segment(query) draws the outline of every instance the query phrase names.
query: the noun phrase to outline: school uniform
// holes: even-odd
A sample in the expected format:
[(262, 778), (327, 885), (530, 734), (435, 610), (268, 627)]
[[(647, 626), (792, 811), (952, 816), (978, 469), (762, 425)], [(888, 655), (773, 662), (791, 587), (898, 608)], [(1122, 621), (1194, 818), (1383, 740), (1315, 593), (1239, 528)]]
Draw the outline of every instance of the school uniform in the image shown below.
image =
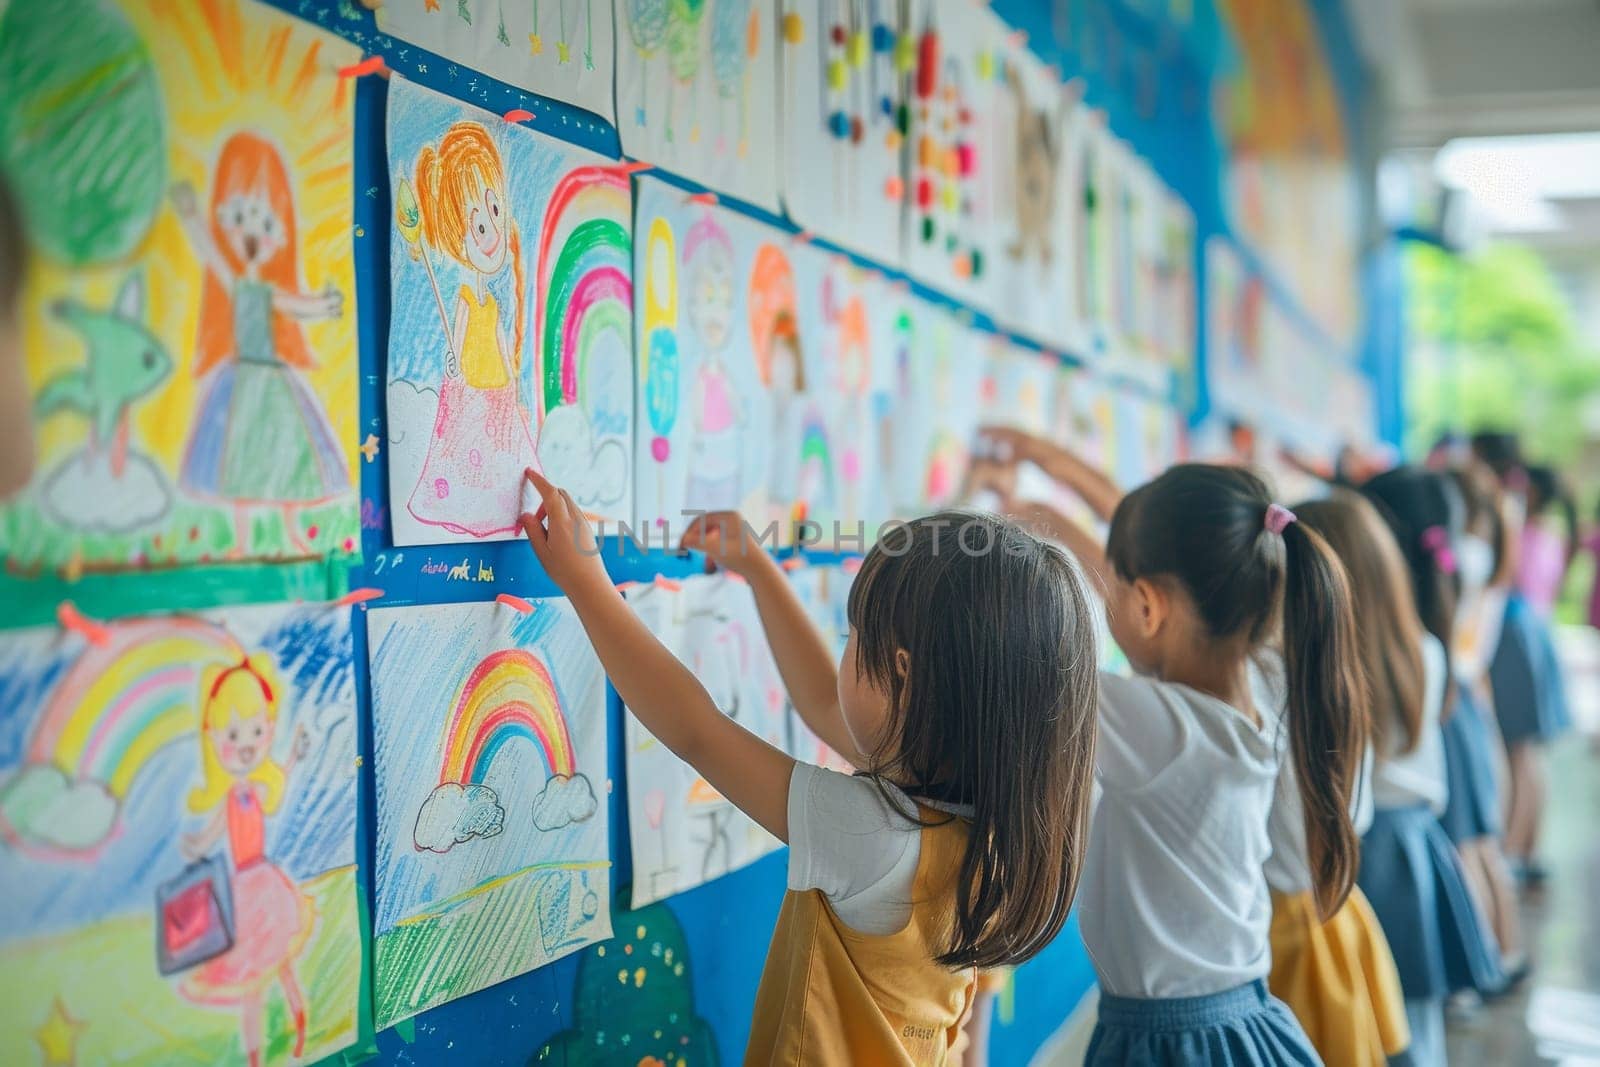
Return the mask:
[(1490, 662), (1489, 674), (1499, 726), (1507, 748), (1520, 744), (1549, 742), (1567, 730), (1571, 725), (1561, 668), (1548, 624), (1523, 597), (1514, 595), (1507, 601), (1499, 644)]
[(1271, 906), (1263, 866), (1271, 850), (1267, 826), (1279, 768), (1281, 723), (1268, 710), (1259, 728), (1234, 707), (1188, 686), (1102, 674), (1096, 768), (1099, 791), (1079, 893), (1080, 929), (1100, 983), (1099, 1018), (1084, 1062), (1094, 1065), (1209, 1063), (1278, 1065), (1322, 1063), (1291, 1011), (1269, 992)]
[(1424, 635), (1425, 695), (1418, 744), (1409, 752), (1380, 753), (1373, 774), (1374, 819), (1362, 841), (1358, 883), (1384, 931), (1397, 966), (1412, 1036), (1411, 1059), (1425, 1065), (1443, 1062), (1443, 1002), (1450, 993), (1466, 990), (1493, 992), (1503, 984), (1496, 944), (1468, 889), (1456, 851), (1438, 821), (1448, 797), (1444, 744), (1439, 724), (1447, 671), (1443, 646), (1430, 635)]
[(790, 842), (788, 884), (758, 991), (745, 1059), (746, 1064), (959, 1064), (963, 1050), (962, 1022), (973, 1003), (977, 977), (974, 968), (948, 969), (931, 961), (947, 949), (955, 917), (955, 881), (966, 846), (971, 808), (912, 797), (890, 785), (797, 763), (790, 783), (788, 814)]
[(1457, 845), (1486, 837), (1498, 837), (1501, 832), (1501, 809), (1492, 725), (1484, 709), (1481, 698), (1466, 680), (1458, 678), (1455, 703), (1450, 715), (1440, 726), (1448, 795), (1439, 819), (1448, 837)]
[[(1289, 1005), (1325, 1063), (1357, 1067), (1381, 1067), (1406, 1050), (1411, 1042), (1398, 971), (1381, 928), (1360, 888), (1354, 888), (1338, 910), (1324, 922), (1317, 907), (1306, 836), (1304, 809), (1293, 762), (1285, 749), (1268, 826), (1272, 852), (1263, 868), (1272, 895), (1271, 966), (1268, 983), (1271, 992)], [(1363, 755), (1352, 801), (1352, 821), (1358, 834), (1365, 832), (1374, 817), (1371, 784), (1374, 761), (1370, 747)], [(1280, 664), (1268, 662), (1257, 675), (1257, 706), (1283, 707), (1286, 699)]]

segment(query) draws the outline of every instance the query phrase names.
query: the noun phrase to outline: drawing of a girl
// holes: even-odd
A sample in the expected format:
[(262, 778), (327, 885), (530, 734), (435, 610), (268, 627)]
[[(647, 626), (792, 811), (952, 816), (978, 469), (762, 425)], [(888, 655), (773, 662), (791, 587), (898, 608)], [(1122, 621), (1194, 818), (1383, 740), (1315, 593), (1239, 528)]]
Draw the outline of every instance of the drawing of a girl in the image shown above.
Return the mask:
[(288, 539), (299, 552), (314, 554), (296, 522), (295, 509), (326, 502), (350, 490), (348, 468), (318, 399), (296, 371), (315, 367), (301, 323), (341, 316), (343, 295), (331, 285), (318, 292), (305, 291), (299, 271), (297, 223), (289, 174), (278, 149), (257, 134), (240, 131), (225, 141), (216, 163), (208, 209), (203, 218), (192, 186), (178, 183), (170, 193), (179, 220), (204, 269), (194, 375), (210, 374), (183, 457), (179, 484), (193, 495), (228, 502), (234, 509), (235, 539), (229, 556), (244, 556), (249, 544), (248, 512), (251, 507), (279, 507)]
[(859, 520), (860, 487), (865, 473), (866, 455), (872, 432), (868, 400), (871, 387), (871, 347), (865, 302), (859, 294), (852, 294), (843, 304), (834, 323), (837, 343), (838, 393), (844, 400), (837, 413), (839, 431), (834, 435), (839, 453), (839, 475), (843, 485), (842, 516), (847, 523)]
[[(524, 274), (519, 231), (509, 209), (505, 172), (499, 150), (483, 125), (460, 121), (449, 128), (436, 146), (424, 146), (417, 159), (415, 178), (423, 243), (455, 260), (468, 274), (468, 281), (459, 286), (451, 315), (446, 316), (442, 294), (434, 287), (447, 345), (446, 369), (428, 454), (407, 507), (416, 520), (465, 535), (485, 537), (514, 531), (519, 510), (522, 473), (528, 467), (540, 468), (530, 433), (531, 419), (521, 400), (521, 350), (525, 334)], [(488, 284), (510, 266), (515, 305), (512, 314), (504, 317)]]
[(805, 371), (798, 334), (794, 277), (786, 255), (774, 245), (767, 244), (758, 249), (751, 275), (747, 302), (751, 337), (758, 373), (771, 398), (771, 428), (773, 436), (766, 489), (774, 518), (784, 525), (804, 517), (797, 508), (802, 429), (802, 400), (806, 391)]
[(264, 853), (266, 818), (280, 806), (288, 776), (309, 747), (306, 735), (297, 727), (287, 757), (281, 766), (271, 757), (282, 690), (269, 657), (259, 653), (231, 666), (214, 666), (201, 673), (201, 725), (202, 781), (186, 800), (189, 812), (212, 815), (200, 830), (182, 837), (179, 848), (191, 861), (205, 855), (225, 836), (229, 847), (235, 933), (233, 947), (190, 972), (179, 985), (181, 994), (196, 1004), (239, 1009), (243, 1045), (251, 1067), (261, 1063), (265, 996), (273, 983), (280, 984), (295, 1030), (294, 1057), (304, 1052), (307, 1024), (305, 1002), (294, 969), (294, 961), (310, 937), (316, 917), (313, 904)]
[(713, 510), (739, 507), (744, 491), (740, 478), (743, 448), (741, 439), (746, 415), (725, 360), (732, 333), (734, 306), (733, 247), (726, 230), (708, 213), (690, 227), (682, 255), (687, 286), (687, 315), (699, 349), (692, 396), (692, 431), (685, 508)]

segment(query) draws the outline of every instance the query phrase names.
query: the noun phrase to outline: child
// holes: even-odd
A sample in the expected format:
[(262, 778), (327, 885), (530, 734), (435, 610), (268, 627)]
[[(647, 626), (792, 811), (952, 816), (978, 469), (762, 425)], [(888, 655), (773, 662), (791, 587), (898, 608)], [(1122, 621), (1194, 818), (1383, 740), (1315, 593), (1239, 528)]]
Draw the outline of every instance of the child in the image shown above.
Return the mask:
[(20, 489), (31, 479), (35, 455), (31, 409), (31, 392), (28, 387), (23, 362), (20, 310), (23, 283), (27, 268), (27, 252), (20, 210), (0, 173), (0, 499)]
[(1066, 555), (996, 517), (946, 512), (891, 529), (868, 555), (849, 593), (849, 637), (837, 670), (781, 571), (730, 512), (703, 517), (683, 540), (749, 582), (791, 700), (815, 735), (863, 772), (849, 777), (796, 761), (722, 715), (695, 678), (649, 633), (611, 586), (586, 521), (570, 496), (530, 470), (543, 505), (522, 521), (537, 557), (575, 606), (619, 695), (644, 725), (726, 797), (790, 847), (788, 886), (757, 997), (747, 1063), (941, 1063), (949, 1061), (974, 994), (975, 970), (1029, 959), (1061, 929), (1073, 896), (1087, 827), (1096, 689), (1092, 628), (1082, 587)]
[(297, 726), (288, 757), (281, 766), (270, 757), (276, 729), (281, 687), (267, 655), (256, 655), (231, 666), (206, 668), (200, 684), (203, 782), (187, 799), (191, 813), (212, 813), (203, 828), (180, 839), (183, 853), (196, 860), (226, 836), (231, 860), (231, 888), (235, 913), (245, 917), (230, 948), (188, 974), (179, 989), (193, 1003), (236, 1008), (241, 1014), (241, 1036), (250, 1067), (261, 1064), (267, 995), (275, 983), (280, 986), (295, 1034), (292, 1056), (298, 1058), (304, 1050), (307, 1030), (306, 1006), (293, 964), (313, 930), (314, 905), (265, 853), (266, 817), (278, 808), (292, 767), (308, 751), (308, 738)]
[[(1458, 588), (1455, 552), (1464, 508), (1454, 483), (1444, 474), (1404, 466), (1373, 478), (1362, 490), (1384, 517), (1409, 573), (1415, 609), (1430, 639), (1422, 639), (1426, 683), (1415, 748), (1410, 751), (1380, 751), (1374, 786), (1375, 818), (1363, 841), (1360, 883), (1395, 951), (1411, 1025), (1413, 1058), (1420, 1064), (1444, 1063), (1443, 1006), (1446, 996), (1459, 991), (1493, 992), (1503, 984), (1496, 948), (1463, 877), (1459, 863), (1436, 817), (1445, 810), (1450, 784), (1446, 777), (1447, 746), (1435, 725), (1458, 701), (1450, 665)], [(1404, 706), (1383, 709), (1391, 717), (1410, 714)]]
[(1242, 469), (1181, 464), (1119, 500), (1106, 478), (1063, 449), (1014, 431), (985, 431), (1001, 456), (1030, 460), (1064, 481), (1111, 522), (1106, 549), (1059, 511), (1032, 504), (1028, 513), (1067, 543), (1105, 592), (1111, 634), (1142, 677), (1102, 676), (1096, 778), (1102, 791), (1090, 839), (1080, 926), (1101, 986), (1100, 1016), (1085, 1062), (1099, 1064), (1196, 1062), (1228, 1050), (1234, 1063), (1320, 1063), (1296, 1017), (1268, 992), (1270, 903), (1263, 867), (1271, 850), (1267, 823), (1282, 759), (1277, 709), (1258, 707), (1252, 695), (1251, 656), (1266, 645), (1281, 614), (1289, 743), (1304, 813), (1307, 869), (1318, 916), (1337, 913), (1354, 881), (1358, 841), (1348, 813), (1366, 735), (1366, 698), (1359, 674), (1349, 594), (1342, 569), (1322, 539), (1273, 502), (1264, 482)]
[[(1383, 994), (1404, 999), (1400, 1027), (1411, 1030), (1411, 1061), (1420, 1064), (1442, 1063), (1442, 947), (1458, 944), (1457, 923), (1476, 929), (1471, 903), (1433, 817), (1444, 805), (1447, 786), (1439, 714), (1446, 682), (1444, 645), (1424, 628), (1417, 612), (1409, 571), (1392, 534), (1372, 504), (1353, 492), (1335, 491), (1328, 499), (1297, 506), (1299, 520), (1321, 533), (1344, 563), (1361, 629), (1360, 648), (1373, 699), (1373, 748), (1377, 757), (1372, 782), (1373, 815), (1363, 843), (1359, 887), (1352, 895), (1367, 915), (1375, 914), (1400, 951), (1392, 956), (1381, 932), (1373, 930), (1388, 977)], [(1358, 1062), (1321, 1049), (1329, 1063)], [(1275, 915), (1274, 975), (1280, 966)], [(1376, 995), (1371, 1006), (1382, 1011)]]

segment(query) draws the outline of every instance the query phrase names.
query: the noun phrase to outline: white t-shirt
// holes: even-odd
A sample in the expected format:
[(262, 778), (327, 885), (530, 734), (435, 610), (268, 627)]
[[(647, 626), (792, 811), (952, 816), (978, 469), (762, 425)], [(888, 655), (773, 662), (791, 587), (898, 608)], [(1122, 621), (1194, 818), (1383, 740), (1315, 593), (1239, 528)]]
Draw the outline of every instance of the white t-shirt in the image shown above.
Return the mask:
[[(920, 853), (920, 825), (905, 815), (916, 813), (916, 802), (890, 783), (881, 787), (869, 777), (847, 775), (798, 761), (790, 781), (788, 801), (789, 856), (788, 889), (799, 891), (820, 889), (838, 918), (856, 932), (883, 936), (903, 929), (911, 916), (913, 891)], [(921, 799), (921, 804), (957, 815), (970, 816), (971, 808)]]
[[(1310, 870), (1303, 804), (1286, 726), (1281, 739), (1281, 764), (1268, 826), (1272, 850), (1264, 868), (1269, 887), (1283, 893), (1303, 893), (1314, 889), (1314, 879)], [(1273, 654), (1257, 661), (1252, 676), (1253, 695), (1258, 707), (1271, 709), (1287, 723), (1287, 689), (1281, 657)], [(1351, 800), (1351, 818), (1357, 835), (1364, 834), (1371, 824), (1374, 811), (1372, 780), (1374, 761), (1372, 749), (1368, 745), (1363, 754)]]
[[(1402, 808), (1425, 804), (1437, 815), (1444, 811), (1449, 796), (1440, 720), (1446, 683), (1446, 666), (1443, 646), (1432, 634), (1423, 633), (1423, 652), (1425, 683), (1419, 742), (1410, 753), (1379, 757), (1374, 770), (1373, 783), (1374, 802), (1379, 809)], [(1396, 714), (1392, 708), (1374, 708), (1374, 714)]]
[(1103, 989), (1113, 995), (1148, 998), (1186, 997), (1220, 992), (1268, 974), (1270, 903), (1263, 867), (1270, 850), (1267, 828), (1279, 763), (1281, 725), (1270, 708), (1261, 709), (1261, 728), (1224, 702), (1183, 685), (1101, 673), (1096, 774), (1101, 794), (1094, 814), (1079, 896), (1081, 932)]

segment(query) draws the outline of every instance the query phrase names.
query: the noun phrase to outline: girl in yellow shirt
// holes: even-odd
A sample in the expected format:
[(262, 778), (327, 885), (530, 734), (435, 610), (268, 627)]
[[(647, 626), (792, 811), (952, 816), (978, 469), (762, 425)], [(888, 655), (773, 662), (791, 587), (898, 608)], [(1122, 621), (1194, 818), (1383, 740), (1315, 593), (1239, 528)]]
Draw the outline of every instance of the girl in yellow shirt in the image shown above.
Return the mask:
[(1064, 553), (998, 517), (949, 511), (886, 530), (854, 581), (849, 604), (850, 633), (838, 669), (782, 573), (733, 512), (713, 513), (692, 526), (683, 542), (749, 582), (791, 700), (816, 736), (860, 770), (850, 777), (797, 761), (724, 716), (697, 681), (630, 611), (607, 577), (588, 524), (571, 496), (529, 470), (543, 506), (521, 520), (540, 563), (571, 599), (623, 701), (649, 730), (737, 806), (790, 847), (788, 886), (758, 993), (746, 1063), (959, 1063), (962, 1023), (972, 1004), (978, 969), (1019, 962), (1038, 953), (1061, 928), (1072, 900), (1087, 827), (1096, 699), (1094, 629), (1083, 584)]

